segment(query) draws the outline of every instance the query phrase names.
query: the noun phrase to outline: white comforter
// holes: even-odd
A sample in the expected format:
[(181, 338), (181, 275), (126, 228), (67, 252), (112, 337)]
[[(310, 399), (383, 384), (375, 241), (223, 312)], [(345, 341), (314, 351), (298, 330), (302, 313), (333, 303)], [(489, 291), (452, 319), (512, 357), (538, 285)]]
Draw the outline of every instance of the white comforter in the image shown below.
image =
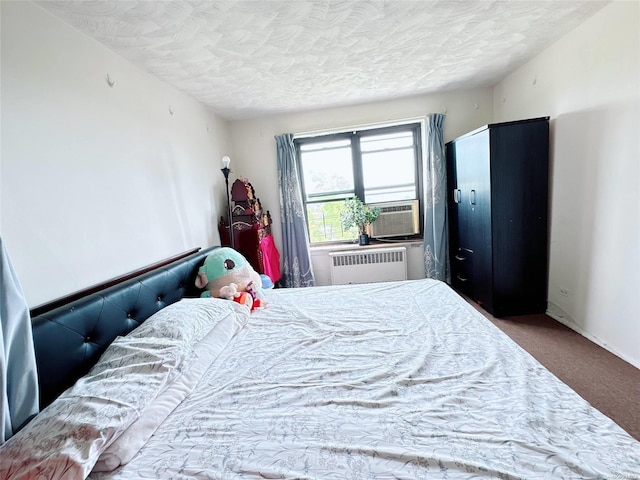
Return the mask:
[(245, 306), (219, 299), (186, 300), (162, 310), (129, 336), (114, 343), (88, 377), (69, 390), (0, 449), (0, 479), (77, 479), (88, 475), (94, 480), (177, 479), (456, 479), (465, 478), (532, 479), (640, 479), (640, 444), (551, 374), (443, 283), (422, 280), (407, 282), (267, 291), (269, 307), (249, 314)]
[(413, 282), (345, 286), (339, 290), (324, 287), (268, 291), (269, 307), (252, 313), (249, 322), (208, 369), (195, 390), (172, 413), (130, 463), (110, 473), (93, 473), (93, 479), (183, 478), (234, 479), (279, 478), (330, 479), (489, 478), (511, 479), (586, 478), (631, 479), (640, 475), (640, 444), (567, 387), (442, 283), (428, 280)]

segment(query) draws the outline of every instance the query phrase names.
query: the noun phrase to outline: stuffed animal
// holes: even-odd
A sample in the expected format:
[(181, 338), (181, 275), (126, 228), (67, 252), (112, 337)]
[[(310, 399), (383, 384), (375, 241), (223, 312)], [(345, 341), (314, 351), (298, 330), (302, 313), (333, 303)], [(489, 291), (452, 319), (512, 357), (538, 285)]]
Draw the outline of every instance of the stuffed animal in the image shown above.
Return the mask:
[(236, 283), (231, 283), (230, 285), (220, 288), (220, 297), (228, 299), (247, 306), (252, 310), (258, 307), (260, 303), (254, 304), (253, 298), (250, 293), (246, 292), (239, 292)]
[(200, 297), (212, 297), (228, 299), (246, 305), (252, 310), (265, 306), (264, 295), (262, 291), (260, 275), (255, 271), (243, 255), (230, 247), (221, 247), (209, 254), (200, 268), (195, 283), (198, 288), (205, 288)]

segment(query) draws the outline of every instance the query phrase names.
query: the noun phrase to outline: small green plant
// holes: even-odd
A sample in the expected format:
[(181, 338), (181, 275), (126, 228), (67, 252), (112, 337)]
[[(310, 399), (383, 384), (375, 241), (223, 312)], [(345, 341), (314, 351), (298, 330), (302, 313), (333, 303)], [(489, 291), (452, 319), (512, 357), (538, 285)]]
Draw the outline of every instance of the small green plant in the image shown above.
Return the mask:
[(357, 197), (354, 197), (346, 200), (341, 211), (341, 223), (343, 228), (347, 230), (354, 226), (357, 227), (359, 234), (363, 235), (367, 234), (367, 226), (375, 221), (378, 217), (380, 213), (379, 208), (371, 208), (366, 205)]

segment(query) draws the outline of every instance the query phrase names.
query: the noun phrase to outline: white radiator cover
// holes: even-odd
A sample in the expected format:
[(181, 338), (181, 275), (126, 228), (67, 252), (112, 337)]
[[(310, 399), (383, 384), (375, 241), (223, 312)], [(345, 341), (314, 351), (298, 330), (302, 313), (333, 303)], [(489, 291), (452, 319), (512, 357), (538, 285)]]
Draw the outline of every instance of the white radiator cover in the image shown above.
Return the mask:
[(407, 280), (407, 256), (406, 247), (395, 247), (393, 248), (365, 249), (348, 251), (333, 252), (329, 254), (331, 281), (332, 285), (359, 283), (366, 283)]

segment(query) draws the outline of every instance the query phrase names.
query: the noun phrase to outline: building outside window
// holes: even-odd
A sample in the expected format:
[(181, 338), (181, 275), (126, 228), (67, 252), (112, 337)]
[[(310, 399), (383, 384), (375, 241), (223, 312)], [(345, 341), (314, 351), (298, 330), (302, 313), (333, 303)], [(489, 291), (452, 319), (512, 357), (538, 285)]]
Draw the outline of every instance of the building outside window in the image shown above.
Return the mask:
[(419, 123), (340, 133), (323, 136), (295, 138), (302, 180), (302, 189), (311, 243), (357, 239), (358, 232), (354, 229), (343, 231), (340, 220), (340, 211), (344, 200), (356, 196), (370, 206), (385, 205), (389, 202), (420, 200), (422, 191), (421, 178), (421, 132)]

